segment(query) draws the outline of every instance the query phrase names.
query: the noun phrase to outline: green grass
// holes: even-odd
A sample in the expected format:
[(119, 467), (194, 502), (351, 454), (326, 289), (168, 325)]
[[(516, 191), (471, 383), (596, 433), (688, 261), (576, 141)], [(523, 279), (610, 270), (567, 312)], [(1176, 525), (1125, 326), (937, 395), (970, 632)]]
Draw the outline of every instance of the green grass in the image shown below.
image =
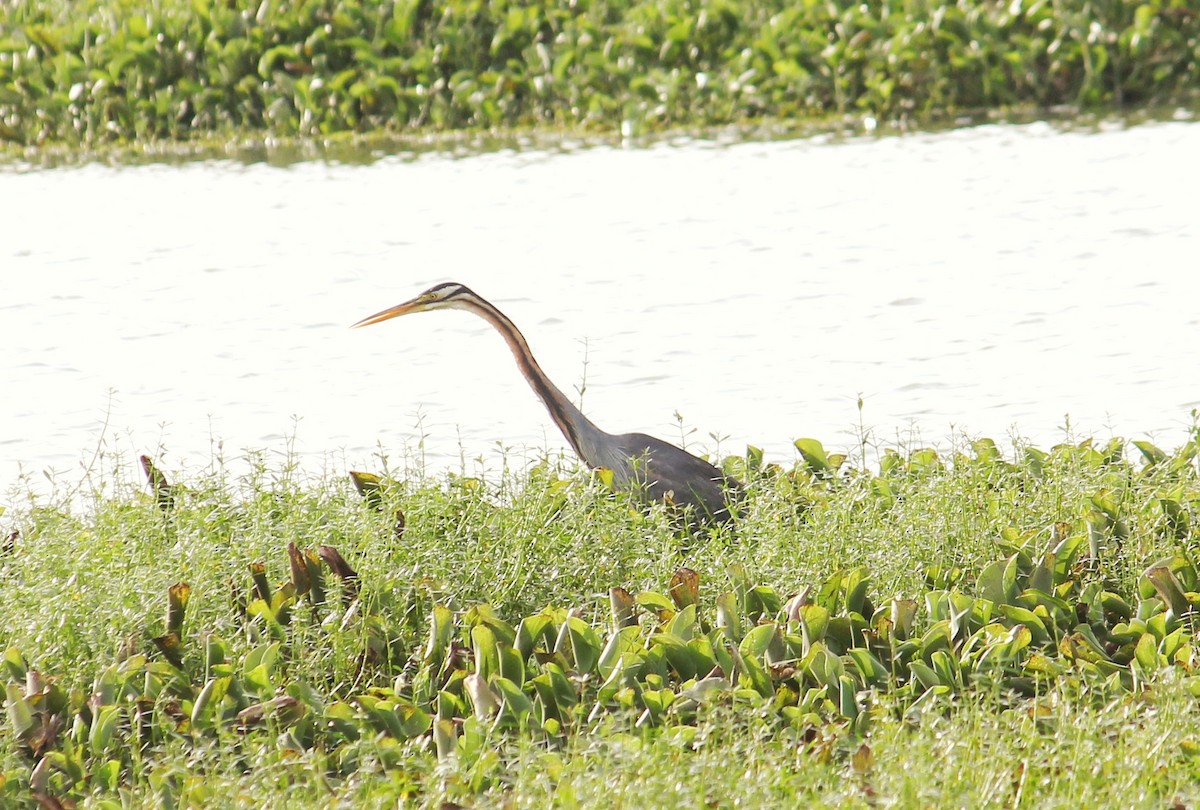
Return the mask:
[(882, 122), (924, 120), (980, 110), (1172, 103), (1194, 95), (1200, 76), (1200, 13), (1180, 0), (928, 3), (897, 0), (867, 4), (842, 0), (796, 4), (762, 0), (511, 3), (321, 0), (266, 5), (202, 0), (30, 1), (0, 3), (0, 139), (24, 148), (254, 137), (324, 139), (351, 132), (428, 133), (536, 128), (632, 133), (772, 120), (875, 116)]
[[(754, 449), (723, 464), (748, 483), (749, 511), (735, 530), (681, 539), (662, 510), (646, 511), (560, 459), (480, 477), (386, 472), (361, 495), (348, 478), (317, 478), (252, 459), (243, 470), (166, 471), (158, 496), (122, 463), (89, 482), (90, 493), (11, 494), (0, 528), (21, 533), (0, 555), (0, 679), (7, 683), (0, 741), (0, 803), (27, 808), (54, 798), (82, 806), (367, 806), (646, 807), (819, 806), (1156, 807), (1200, 802), (1200, 662), (1195, 651), (1200, 435), (1169, 453), (1145, 443), (1073, 441), (1048, 449), (958, 440), (947, 449), (885, 448), (870, 469), (802, 440), (796, 464), (766, 465)], [(334, 547), (358, 576), (348, 581), (323, 547)]]

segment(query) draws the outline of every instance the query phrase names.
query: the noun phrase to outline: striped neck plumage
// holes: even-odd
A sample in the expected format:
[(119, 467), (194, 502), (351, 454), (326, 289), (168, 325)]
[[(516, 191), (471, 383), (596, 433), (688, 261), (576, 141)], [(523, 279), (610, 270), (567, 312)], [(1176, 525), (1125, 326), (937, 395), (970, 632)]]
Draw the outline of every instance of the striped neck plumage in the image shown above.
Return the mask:
[(546, 375), (534, 357), (525, 338), (512, 321), (493, 305), (477, 295), (458, 297), (455, 301), (458, 307), (471, 311), (488, 321), (501, 334), (512, 352), (520, 370), (536, 394), (543, 402), (552, 419), (579, 456), (590, 463), (588, 449), (594, 444), (593, 437), (603, 433), (562, 392)]

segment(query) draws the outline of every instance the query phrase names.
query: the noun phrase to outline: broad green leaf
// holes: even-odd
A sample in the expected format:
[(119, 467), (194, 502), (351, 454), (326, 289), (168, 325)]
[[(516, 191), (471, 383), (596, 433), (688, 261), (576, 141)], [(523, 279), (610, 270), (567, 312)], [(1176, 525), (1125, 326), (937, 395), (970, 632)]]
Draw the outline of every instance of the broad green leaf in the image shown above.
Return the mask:
[(33, 731), (35, 724), (32, 708), (23, 695), (19, 686), (11, 683), (6, 685), (6, 708), (14, 735), (18, 739), (24, 741)]
[(1146, 674), (1154, 673), (1161, 667), (1157, 647), (1157, 641), (1150, 633), (1144, 633), (1136, 644), (1134, 652), (1136, 660)]
[(495, 635), (489, 627), (480, 624), (474, 626), (470, 632), (474, 654), (475, 673), (486, 681), (499, 670), (499, 657)]

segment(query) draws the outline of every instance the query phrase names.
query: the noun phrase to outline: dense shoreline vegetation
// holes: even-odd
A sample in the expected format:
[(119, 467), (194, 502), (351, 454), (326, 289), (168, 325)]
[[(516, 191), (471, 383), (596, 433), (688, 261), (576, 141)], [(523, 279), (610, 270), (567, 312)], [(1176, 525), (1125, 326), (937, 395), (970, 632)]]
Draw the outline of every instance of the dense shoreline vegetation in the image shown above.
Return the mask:
[(662, 509), (645, 511), (589, 474), (551, 460), (489, 476), (404, 474), (313, 480), (257, 462), (239, 476), (220, 463), (200, 474), (162, 471), (146, 458), (143, 482), (118, 462), (93, 481), (88, 507), (69, 497), (29, 495), (0, 516), (0, 645), (5, 714), (0, 732), (0, 802), (6, 806), (189, 807), (253, 796), (253, 804), (560, 807), (721, 806), (1193, 806), (1200, 798), (1200, 573), (1197, 569), (1200, 430), (1174, 452), (1143, 442), (1073, 440), (1046, 450), (1019, 444), (1006, 453), (990, 440), (959, 441), (948, 450), (885, 447), (871, 469), (802, 439), (792, 467), (767, 463), (756, 449), (722, 463), (748, 484), (748, 511), (737, 527), (681, 539)]
[(1200, 12), (1185, 0), (1041, 0), (932, 2), (897, 0), (868, 4), (838, 0), (802, 4), (748, 0), (513, 3), (325, 0), (285, 3), (199, 0), (31, 1), (0, 3), (0, 138), (16, 148), (259, 136), (309, 139), (372, 131), (419, 133), (535, 127), (637, 134), (669, 128), (714, 126), (760, 120), (859, 115), (887, 122), (988, 109), (1150, 104), (1192, 99), (1200, 83)]

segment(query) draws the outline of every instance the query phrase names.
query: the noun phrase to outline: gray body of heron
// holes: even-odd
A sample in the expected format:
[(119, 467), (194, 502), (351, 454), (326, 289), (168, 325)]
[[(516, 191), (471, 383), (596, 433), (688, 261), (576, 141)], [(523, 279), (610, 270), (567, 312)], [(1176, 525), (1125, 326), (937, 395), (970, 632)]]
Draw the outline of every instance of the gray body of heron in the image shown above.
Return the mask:
[(491, 324), (507, 342), (522, 373), (578, 456), (591, 468), (606, 468), (612, 471), (614, 486), (639, 493), (648, 500), (665, 502), (671, 509), (682, 510), (693, 527), (710, 522), (726, 523), (738, 512), (737, 503), (742, 493), (741, 484), (708, 462), (662, 440), (640, 433), (610, 434), (600, 429), (577, 408), (545, 374), (530, 351), (527, 341), (511, 320), (492, 304), (462, 284), (447, 282), (435, 286), (413, 299), (370, 316), (353, 325), (359, 328), (410, 313), (444, 309), (459, 309), (478, 315)]

